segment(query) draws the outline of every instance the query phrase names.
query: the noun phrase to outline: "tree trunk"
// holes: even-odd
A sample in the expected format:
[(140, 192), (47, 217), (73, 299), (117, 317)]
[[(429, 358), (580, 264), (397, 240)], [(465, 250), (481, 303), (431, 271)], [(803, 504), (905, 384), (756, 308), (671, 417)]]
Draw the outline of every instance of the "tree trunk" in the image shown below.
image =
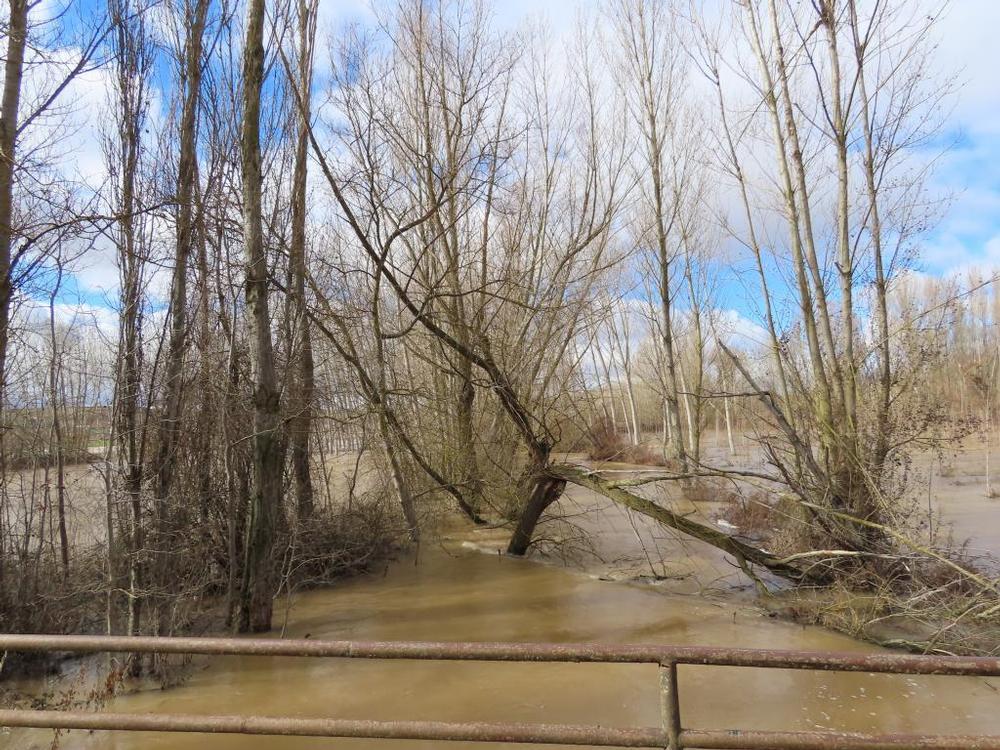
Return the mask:
[(476, 445), (476, 436), (474, 424), (474, 415), (475, 389), (472, 378), (472, 363), (461, 357), (459, 364), (459, 395), (457, 413), (457, 447), (460, 453), (462, 505), (471, 509), (473, 514), (477, 514), (481, 503), (482, 485), (479, 473)]
[(262, 160), (260, 144), (260, 108), (264, 74), (264, 56), (263, 39), (265, 15), (264, 0), (250, 0), (247, 10), (246, 35), (243, 56), (243, 117), (241, 127), (241, 156), (244, 240), (246, 256), (246, 297), (249, 314), (248, 324), (254, 379), (253, 486), (238, 627), (239, 632), (262, 632), (270, 629), (273, 611), (273, 597), (276, 585), (272, 556), (274, 542), (281, 516), (282, 474), (285, 447), (281, 431), (279, 392), (277, 385), (270, 322), (267, 258), (263, 238), (262, 205)]
[(527, 501), (519, 517), (518, 523), (508, 545), (507, 555), (523, 556), (527, 552), (532, 540), (538, 523), (545, 510), (560, 498), (565, 487), (566, 482), (563, 478), (552, 476), (538, 469), (526, 478), (526, 485), (532, 487)]
[(197, 151), (198, 112), (201, 92), (202, 44), (209, 0), (198, 0), (193, 20), (187, 30), (182, 76), (183, 100), (178, 137), (179, 145), (176, 196), (177, 203), (175, 255), (170, 294), (170, 329), (164, 381), (164, 407), (160, 424), (160, 438), (157, 462), (155, 517), (162, 523), (172, 486), (178, 447), (183, 388), (183, 367), (188, 338), (187, 293), (187, 270), (195, 240), (194, 199), (198, 173)]
[(881, 213), (879, 203), (879, 194), (876, 182), (877, 167), (875, 159), (874, 135), (872, 131), (871, 113), (872, 103), (869, 98), (864, 63), (865, 51), (862, 46), (856, 4), (852, 1), (849, 5), (851, 27), (857, 65), (857, 79), (862, 130), (864, 141), (864, 168), (870, 216), (870, 231), (875, 278), (874, 283), (876, 295), (875, 313), (879, 375), (875, 427), (876, 433), (873, 462), (876, 468), (876, 475), (880, 474), (889, 450), (890, 409), (893, 376), (892, 371), (888, 303), (888, 282), (885, 271), (883, 257)]
[[(664, 144), (660, 119), (662, 115), (656, 103), (660, 95), (653, 80), (652, 52), (646, 34), (646, 26), (643, 22), (641, 47), (646, 67), (640, 83), (646, 124), (647, 161), (649, 165), (652, 184), (657, 256), (659, 279), (661, 342), (664, 370), (666, 375), (665, 394), (670, 431), (669, 454), (687, 468), (687, 458), (681, 426), (677, 366), (673, 332), (671, 289), (671, 259), (668, 247), (668, 225), (672, 218), (668, 213), (664, 194), (665, 182), (662, 167)], [(678, 210), (674, 205), (673, 212)]]
[(52, 432), (53, 436), (52, 447), (56, 462), (57, 500), (57, 513), (61, 558), (64, 578), (68, 578), (69, 564), (69, 548), (66, 519), (65, 500), (65, 472), (64, 439), (60, 408), (60, 369), (61, 355), (57, 340), (55, 318), (55, 303), (61, 283), (62, 271), (61, 266), (57, 273), (57, 281), (50, 296), (49, 313), (50, 339), (52, 348), (49, 371), (49, 395), (52, 411)]
[(396, 493), (405, 517), (409, 538), (415, 543), (419, 543), (420, 539), (419, 519), (415, 507), (414, 500), (405, 477), (396, 447), (394, 443), (385, 410), (381, 408), (379, 416), (379, 429), (384, 451), (389, 464), (391, 482)]
[(729, 455), (732, 456), (735, 454), (735, 448), (733, 438), (731, 413), (730, 402), (730, 396), (726, 395), (723, 398), (726, 432)]
[[(806, 270), (807, 266), (803, 244), (803, 219), (800, 215), (782, 123), (782, 114), (779, 110), (776, 94), (777, 88), (766, 55), (757, 20), (756, 12), (749, 4), (745, 4), (746, 18), (750, 27), (750, 37), (765, 88), (765, 97), (775, 142), (776, 162), (779, 167), (785, 215), (789, 230), (793, 269), (797, 288), (797, 300), (802, 317), (808, 345), (808, 353), (814, 377), (817, 383), (817, 416), (824, 446), (829, 447), (834, 439), (832, 432), (832, 410), (830, 385), (819, 339), (813, 293)], [(792, 142), (793, 153), (799, 153), (797, 141)], [(791, 116), (787, 105), (785, 111), (786, 124)], [(823, 288), (814, 290), (824, 301)], [(811, 229), (807, 226), (804, 231), (809, 234)], [(787, 87), (782, 91), (787, 95)]]
[(306, 269), (306, 214), (308, 147), (308, 132), (311, 102), (311, 62), (315, 31), (314, 6), (307, 0), (298, 0), (299, 43), (298, 78), (292, 85), (298, 86), (298, 129), (294, 165), (292, 192), (291, 240), (289, 248), (289, 261), (292, 278), (292, 303), (296, 334), (297, 363), (290, 396), (292, 415), (289, 421), (290, 457), (295, 486), (296, 509), (299, 517), (307, 517), (313, 513), (314, 493), (310, 465), (310, 438), (315, 381), (314, 362), (310, 321), (306, 305), (305, 287)]
[(17, 132), (25, 49), (27, 40), (29, 2), (25, 0), (9, 0), (9, 7), (3, 95), (0, 105), (0, 407), (5, 393), (6, 358), (9, 341), (10, 308), (13, 296), (11, 258), (13, 239), (13, 194), (16, 165)]
[(600, 494), (620, 505), (653, 519), (662, 524), (731, 554), (742, 564), (748, 562), (766, 567), (774, 573), (791, 580), (819, 582), (826, 579), (820, 569), (814, 567), (804, 571), (763, 550), (728, 535), (712, 527), (694, 521), (687, 514), (677, 513), (624, 489), (619, 485), (604, 480), (596, 475), (568, 465), (552, 465), (548, 471), (550, 478), (571, 482)]
[[(10, 313), (14, 290), (12, 280), (11, 256), (13, 241), (13, 195), (16, 166), (16, 154), (18, 119), (27, 33), (29, 4), (27, 0), (9, 0), (9, 9), (3, 95), (0, 104), (0, 514), (5, 509), (6, 495), (3, 484), (6, 473), (5, 449), (6, 417), (6, 367), (10, 333)], [(0, 601), (6, 591), (3, 538), (0, 534)]]

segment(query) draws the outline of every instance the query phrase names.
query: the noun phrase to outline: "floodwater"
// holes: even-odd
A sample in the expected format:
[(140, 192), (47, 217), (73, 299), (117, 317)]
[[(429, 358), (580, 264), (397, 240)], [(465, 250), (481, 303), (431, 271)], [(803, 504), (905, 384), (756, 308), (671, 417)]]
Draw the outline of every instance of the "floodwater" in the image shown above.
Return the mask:
[[(804, 627), (769, 617), (756, 603), (751, 583), (717, 550), (628, 513), (592, 493), (573, 487), (559, 505), (559, 517), (540, 528), (539, 537), (559, 541), (559, 555), (540, 562), (501, 557), (507, 531), (458, 529), (424, 546), (418, 561), (406, 557), (373, 574), (295, 597), (289, 610), (279, 601), (275, 621), (287, 620), (286, 636), (320, 639), (646, 643), (872, 652), (875, 648), (821, 628)], [(659, 725), (658, 679), (654, 666), (388, 661), (255, 657), (220, 657), (199, 661), (180, 687), (142, 690), (114, 699), (105, 710), (146, 714), (174, 713), (381, 719), (560, 723), (642, 727)], [(681, 704), (684, 727), (791, 730), (830, 729), (874, 732), (1000, 734), (1000, 678), (923, 677), (706, 667), (680, 667)], [(327, 750), (489, 748), (489, 744), (74, 731), (61, 734), (57, 747), (71, 750), (174, 748), (181, 750)], [(933, 499), (944, 520), (953, 524), (956, 537), (972, 537), (972, 550), (1000, 553), (995, 517), (999, 502), (986, 493), (982, 449), (956, 455), (949, 472), (934, 466)], [(53, 732), (16, 730), (0, 735), (0, 750), (52, 748)], [(649, 487), (650, 498), (712, 524), (717, 506), (709, 502), (690, 502)], [(645, 576), (647, 583), (625, 582)]]
[[(872, 648), (837, 634), (770, 619), (750, 605), (666, 593), (651, 586), (604, 581), (578, 571), (474, 552), (458, 544), (424, 550), (418, 565), (411, 558), (394, 562), (383, 572), (296, 597), (288, 617), (287, 636), (321, 639), (477, 640), (689, 644), (866, 651)], [(252, 714), (278, 716), (464, 721), (512, 721), (656, 727), (659, 719), (656, 667), (645, 665), (464, 663), (252, 657), (218, 657), (202, 663), (182, 685), (166, 690), (153, 689), (116, 698), (106, 709), (134, 713)], [(708, 667), (680, 667), (682, 721), (687, 728), (840, 729), (883, 732), (1000, 733), (1000, 685), (979, 678), (898, 676)], [(60, 737), (59, 748), (125, 750), (153, 748), (249, 750), (487, 748), (485, 744), (128, 733), (91, 733), (72, 731)], [(0, 738), (2, 748), (49, 748), (53, 733), (21, 730)]]

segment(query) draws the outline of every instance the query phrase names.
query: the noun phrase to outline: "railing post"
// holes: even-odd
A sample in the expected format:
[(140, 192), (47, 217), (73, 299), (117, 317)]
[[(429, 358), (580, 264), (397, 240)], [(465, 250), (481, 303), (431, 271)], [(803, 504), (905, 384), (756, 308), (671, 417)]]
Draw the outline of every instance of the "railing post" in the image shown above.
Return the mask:
[(682, 750), (680, 742), (681, 725), (676, 661), (668, 660), (661, 662), (659, 669), (661, 717), (662, 726), (667, 739), (666, 750)]

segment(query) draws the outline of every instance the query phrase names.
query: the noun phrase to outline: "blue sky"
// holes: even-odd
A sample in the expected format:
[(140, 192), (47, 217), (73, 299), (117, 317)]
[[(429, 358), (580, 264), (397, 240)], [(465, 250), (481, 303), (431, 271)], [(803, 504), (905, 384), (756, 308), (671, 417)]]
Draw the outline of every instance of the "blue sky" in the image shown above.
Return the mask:
[(995, 0), (954, 0), (938, 26), (940, 74), (957, 74), (957, 88), (952, 99), (953, 109), (946, 125), (944, 137), (951, 140), (951, 148), (942, 155), (932, 180), (933, 187), (943, 195), (951, 195), (952, 203), (944, 218), (926, 240), (922, 263), (924, 271), (937, 274), (957, 273), (969, 266), (984, 265), (1000, 267), (1000, 85), (997, 80), (1000, 58), (995, 30), (1000, 27), (1000, 3)]
[[(918, 265), (919, 270), (936, 275), (959, 273), (972, 266), (986, 265), (1000, 267), (1000, 44), (996, 35), (1000, 25), (1000, 0), (953, 0), (937, 26), (939, 71), (942, 76), (957, 75), (957, 89), (951, 101), (953, 109), (945, 125), (941, 143), (951, 146), (940, 158), (930, 188), (939, 195), (951, 197), (952, 203), (946, 215), (926, 239), (923, 255)], [(580, 9), (594, 8), (596, 0), (508, 0), (497, 4), (498, 19), (511, 25), (540, 11), (557, 32), (565, 33)]]
[[(952, 102), (954, 108), (946, 124), (944, 137), (951, 147), (940, 159), (931, 186), (938, 195), (951, 196), (951, 208), (927, 239), (919, 270), (941, 276), (981, 264), (1000, 266), (1000, 80), (1000, 46), (996, 37), (1000, 24), (1000, 0), (953, 0), (938, 25), (940, 74), (956, 74), (959, 85)], [(499, 0), (493, 5), (498, 24), (511, 29), (532, 18), (543, 18), (557, 36), (568, 33), (580, 11), (595, 10), (598, 0)], [(325, 28), (331, 30), (348, 20), (368, 20), (380, 0), (322, 0)], [(927, 0), (929, 7), (937, 0)]]
[[(952, 202), (947, 214), (927, 237), (918, 269), (934, 275), (961, 273), (973, 266), (1000, 266), (1000, 85), (997, 80), (1000, 58), (995, 34), (1000, 25), (1000, 0), (954, 0), (938, 27), (940, 43), (938, 54), (941, 74), (956, 73), (960, 81), (943, 137), (953, 146), (939, 160), (931, 188), (939, 195), (951, 196)], [(569, 32), (579, 11), (594, 9), (597, 0), (498, 0), (495, 4), (496, 21), (502, 27), (512, 29), (532, 18), (544, 18), (556, 38)], [(109, 257), (93, 257), (67, 282), (63, 298), (90, 307), (106, 306), (107, 292), (117, 285), (117, 273)], [(372, 3), (367, 0), (321, 0), (321, 31), (334, 31), (346, 21), (371, 19)], [(82, 174), (99, 170), (102, 159), (97, 141), (92, 137), (80, 137), (74, 157)], [(93, 102), (104, 98), (104, 84), (97, 74), (78, 83), (74, 92), (83, 105), (84, 116), (93, 119)], [(722, 305), (752, 314), (738, 298), (749, 293), (740, 284), (726, 285), (732, 303)]]

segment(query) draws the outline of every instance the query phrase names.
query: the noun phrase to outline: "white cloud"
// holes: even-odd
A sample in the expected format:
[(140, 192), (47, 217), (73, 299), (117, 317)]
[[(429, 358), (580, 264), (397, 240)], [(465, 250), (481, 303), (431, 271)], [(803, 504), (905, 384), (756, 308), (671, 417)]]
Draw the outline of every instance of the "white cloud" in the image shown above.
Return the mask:
[[(1000, 27), (1000, 3), (995, 0), (954, 0), (938, 24), (937, 68), (943, 77), (956, 71), (962, 84), (954, 99), (955, 108), (947, 123), (948, 130), (966, 134), (961, 146), (945, 155), (934, 179), (934, 191), (954, 194), (954, 204), (927, 247), (923, 265), (928, 270), (943, 274), (980, 264), (1000, 263), (1000, 191), (1000, 90), (995, 81), (998, 57), (995, 29)], [(102, 124), (107, 122), (107, 97), (110, 79), (106, 69), (82, 74), (63, 95), (70, 108), (64, 132), (71, 135), (60, 144), (64, 173), (96, 187), (106, 181), (107, 173), (100, 145)], [(571, 38), (578, 13), (596, 12), (599, 4), (585, 0), (554, 0), (540, 5), (536, 0), (497, 0), (494, 10), (497, 26), (512, 31), (531, 19), (542, 19), (549, 26), (555, 62), (566, 63), (561, 46)], [(328, 39), (348, 21), (372, 22), (378, 9), (390, 0), (349, 0), (345, 2), (320, 2), (320, 37)], [(113, 253), (105, 246), (94, 248), (75, 272), (80, 284), (90, 290), (115, 294), (118, 282)], [(154, 131), (163, 122), (164, 94), (159, 94), (153, 105)], [(58, 52), (57, 63), (64, 69), (79, 53), (68, 46)], [(327, 64), (326, 43), (321, 41), (316, 64), (322, 69)], [(46, 0), (36, 13), (50, 14), (56, 0)], [(161, 277), (154, 280), (153, 291), (159, 297), (163, 286)], [(727, 206), (734, 202), (719, 189), (719, 201)], [(740, 210), (725, 211), (733, 221), (739, 222)], [(748, 327), (743, 332), (749, 339), (759, 333)], [(926, 0), (928, 8), (937, 3)]]
[(938, 51), (941, 71), (957, 71), (962, 87), (956, 102), (954, 119), (976, 135), (1000, 135), (1000, 93), (996, 81), (998, 59), (996, 29), (1000, 27), (1000, 4), (994, 0), (956, 0), (951, 2), (939, 22), (938, 31), (940, 41)]
[(981, 275), (988, 274), (992, 275), (1000, 266), (1000, 232), (974, 246), (953, 236), (940, 237), (928, 245), (924, 254), (927, 267), (934, 270), (938, 277), (967, 277), (971, 274), (977, 273)]
[[(62, 301), (54, 304), (52, 309), (57, 327), (61, 327), (78, 330), (91, 329), (110, 341), (114, 340), (117, 334), (118, 320), (117, 313), (109, 307), (81, 302), (70, 302)], [(30, 299), (21, 299), (16, 306), (16, 317), (12, 327), (37, 330), (46, 329), (49, 324), (50, 310), (47, 302)]]
[(768, 345), (769, 335), (766, 329), (734, 309), (722, 309), (715, 311), (713, 318), (716, 334), (728, 344), (747, 349)]

